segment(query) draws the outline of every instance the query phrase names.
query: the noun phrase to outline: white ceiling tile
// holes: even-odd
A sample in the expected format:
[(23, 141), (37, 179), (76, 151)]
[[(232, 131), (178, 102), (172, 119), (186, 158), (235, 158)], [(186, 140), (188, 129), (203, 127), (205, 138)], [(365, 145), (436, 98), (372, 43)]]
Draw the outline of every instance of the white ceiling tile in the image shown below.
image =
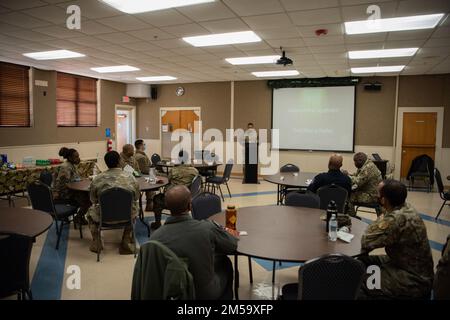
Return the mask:
[(155, 28), (151, 28), (153, 29), (148, 29), (126, 32), (129, 34), (137, 38), (148, 41), (154, 41), (158, 40), (171, 39), (176, 38), (173, 35), (163, 31), (161, 29)]
[(87, 21), (82, 21), (80, 30), (83, 34), (90, 35), (96, 35), (101, 34), (112, 33), (116, 31), (116, 30), (96, 22), (92, 20), (85, 20)]
[(448, 56), (450, 53), (450, 46), (442, 46), (438, 47), (432, 47), (420, 48), (416, 54), (415, 56), (418, 57), (439, 56)]
[(0, 32), (6, 34), (8, 34), (9, 31), (21, 29), (17, 26), (12, 25), (4, 23), (0, 23)]
[(363, 34), (349, 35), (345, 35), (345, 43), (348, 44), (363, 43), (378, 42), (384, 42), (387, 36), (387, 33), (375, 33), (373, 34)]
[(96, 20), (98, 22), (105, 25), (117, 30), (122, 31), (126, 31), (137, 30), (147, 28), (150, 26), (148, 24), (130, 15), (121, 15), (119, 16), (110, 17), (108, 18), (104, 18)]
[(317, 9), (331, 7), (337, 7), (340, 5), (339, 4), (338, 0), (320, 0), (308, 1), (288, 0), (280, 0), (282, 4), (287, 11), (306, 10)]
[(448, 13), (450, 10), (450, 1), (446, 0), (429, 0), (425, 1), (421, 0), (404, 0), (399, 2), (397, 12), (398, 16), (415, 15), (423, 14), (442, 13)]
[(104, 34), (97, 35), (94, 37), (116, 44), (121, 44), (132, 43), (140, 40), (128, 34), (119, 32), (114, 32), (116, 33)]
[(47, 6), (46, 6), (29, 9), (23, 11), (23, 13), (30, 15), (36, 18), (50, 22), (55, 24), (66, 23), (66, 20), (68, 16), (66, 12), (66, 11), (61, 8), (51, 5)]
[(18, 38), (25, 40), (34, 41), (41, 41), (54, 40), (54, 38), (50, 36), (29, 30), (13, 30), (8, 33), (10, 36)]
[(68, 50), (81, 47), (80, 46), (80, 44), (78, 44), (62, 39), (55, 39), (57, 40), (52, 40), (46, 41), (46, 45), (47, 44), (56, 48), (62, 49), (66, 49)]
[(76, 0), (57, 5), (65, 10), (69, 4), (78, 5), (81, 9), (81, 16), (90, 19), (97, 19), (114, 16), (120, 15), (123, 13), (116, 9), (106, 4), (101, 1), (87, 0)]
[(327, 36), (343, 35), (344, 33), (344, 29), (342, 24), (324, 24), (326, 25), (321, 25), (305, 26), (297, 27), (302, 37), (306, 38), (307, 37), (317, 37), (316, 33), (316, 30), (325, 29), (327, 33)]
[(341, 5), (344, 6), (349, 6), (363, 4), (369, 4), (367, 5), (374, 4), (378, 4), (382, 2), (384, 2), (393, 1), (391, 0), (353, 0), (340, 0)]
[(190, 23), (190, 24), (179, 25), (173, 26), (161, 27), (160, 29), (174, 36), (178, 37), (182, 37), (199, 35), (208, 34), (209, 32), (204, 28), (198, 24), (194, 23)]
[(2, 23), (6, 23), (24, 28), (33, 28), (47, 26), (51, 23), (48, 22), (40, 19), (37, 19), (28, 15), (18, 12), (11, 12), (9, 13), (1, 14), (0, 16), (0, 20)]
[(183, 48), (170, 49), (171, 52), (177, 55), (182, 55), (187, 56), (194, 55), (198, 55), (207, 53), (206, 51), (200, 48), (192, 47), (181, 47)]
[(328, 24), (339, 23), (342, 21), (340, 12), (339, 8), (328, 8), (324, 9), (301, 11), (297, 11), (288, 13), (292, 20), (295, 25), (301, 26), (323, 24)]
[[(365, 20), (369, 18), (371, 14), (367, 13), (368, 4), (364, 5), (352, 6), (342, 8), (342, 16), (344, 21), (352, 21)], [(387, 2), (385, 3), (377, 3), (380, 9), (381, 18), (390, 18), (395, 16), (397, 2)]]
[(449, 37), (450, 33), (450, 26), (445, 26), (447, 27), (440, 27), (436, 28), (431, 37), (434, 38), (442, 38)]
[(164, 40), (154, 41), (153, 43), (157, 46), (162, 47), (160, 48), (171, 49), (185, 47), (189, 47), (190, 45), (181, 39), (167, 39), (169, 40)]
[(450, 46), (450, 37), (446, 38), (432, 38), (425, 42), (424, 47), (437, 47), (446, 46)]
[(239, 49), (243, 51), (262, 50), (271, 49), (271, 46), (266, 43), (267, 42), (262, 41), (260, 42), (239, 44), (235, 44), (234, 47)]
[(261, 38), (265, 40), (276, 39), (295, 38), (300, 36), (299, 31), (295, 28), (273, 28), (275, 29), (258, 30), (257, 33)]
[(215, 55), (207, 53), (203, 54), (197, 55), (191, 55), (188, 57), (192, 60), (197, 61), (211, 60), (215, 60), (218, 58)]
[(283, 7), (280, 4), (278, 0), (222, 0), (227, 5), (237, 14), (241, 16), (247, 16), (263, 14), (275, 13), (279, 13), (284, 11)]
[(288, 15), (284, 13), (278, 13), (280, 14), (275, 14), (255, 16), (251, 16), (242, 18), (244, 22), (248, 24), (252, 30), (260, 30), (278, 28), (282, 28), (289, 29), (294, 27), (291, 22)]
[(42, 6), (46, 5), (46, 3), (40, 0), (2, 0), (1, 3), (2, 6), (8, 8), (12, 10), (19, 10), (36, 7)]
[(166, 50), (168, 49), (163, 50), (147, 52), (148, 55), (152, 57), (159, 57), (174, 56), (178, 55), (175, 50), (184, 49), (182, 48), (176, 48), (178, 49), (174, 49)]
[(98, 39), (94, 37), (90, 36), (81, 36), (83, 37), (72, 38), (67, 41), (69, 41), (75, 43), (79, 45), (86, 46), (92, 46), (96, 47), (101, 46), (105, 46), (110, 45), (110, 43), (106, 41)]
[(335, 45), (342, 44), (344, 41), (344, 36), (340, 35), (334, 36), (330, 36), (326, 35), (328, 36), (321, 36), (313, 38), (305, 38), (303, 39), (304, 43), (308, 46), (313, 46), (330, 45), (337, 44)]
[(397, 40), (407, 40), (422, 39), (426, 39), (430, 37), (433, 32), (433, 30), (417, 30), (413, 31), (409, 31), (393, 32), (389, 32), (388, 35), (387, 39), (388, 41)]
[(54, 38), (63, 39), (78, 37), (82, 36), (79, 31), (75, 30), (71, 30), (63, 27), (54, 25), (55, 26), (51, 26), (39, 28), (32, 29), (34, 31), (50, 36)]
[[(252, 56), (269, 55), (274, 55), (279, 54), (279, 48), (278, 50), (271, 48), (270, 49), (260, 50), (247, 50), (241, 55), (238, 55), (240, 56)], [(237, 54), (236, 57), (238, 57), (238, 56)], [(290, 48), (289, 50), (291, 50)]]
[(154, 26), (159, 27), (174, 25), (187, 24), (192, 22), (191, 20), (178, 12), (174, 9), (169, 9), (165, 10), (161, 10), (153, 12), (147, 12), (134, 15), (141, 20), (146, 22)]
[(331, 53), (335, 53), (346, 52), (347, 51), (346, 47), (342, 44), (338, 45), (334, 45), (314, 46), (308, 46), (309, 51), (312, 53), (324, 53), (328, 52)]
[(302, 40), (301, 38), (292, 38), (288, 39), (274, 39), (266, 40), (266, 42), (274, 48), (278, 48), (281, 46), (284, 48), (297, 47), (301, 47), (305, 46), (305, 44)]
[(384, 46), (386, 49), (399, 48), (418, 47), (422, 47), (425, 41), (424, 39), (419, 39), (417, 40), (404, 40), (390, 41), (386, 41)]
[(155, 45), (141, 40), (141, 41), (126, 44), (126, 47), (137, 51), (150, 51), (161, 50), (161, 48)]
[(346, 47), (348, 51), (365, 50), (370, 50), (383, 49), (384, 47), (384, 42), (374, 42), (370, 43), (358, 43), (352, 44), (348, 43), (347, 42)]
[(240, 31), (244, 31), (249, 30), (249, 28), (241, 19), (235, 18), (231, 18), (233, 19), (228, 19), (212, 21), (202, 22), (200, 23), (204, 28), (213, 33), (222, 33)]
[(110, 43), (109, 43), (106, 45), (98, 46), (94, 46), (94, 50), (116, 54), (121, 54), (131, 52), (132, 52), (135, 51), (128, 47), (128, 44), (118, 45), (117, 44), (113, 45)]
[(235, 14), (230, 10), (222, 3), (217, 1), (210, 3), (206, 3), (198, 5), (188, 6), (177, 8), (177, 12), (178, 11), (193, 20), (198, 22), (203, 21), (231, 18), (235, 17)]

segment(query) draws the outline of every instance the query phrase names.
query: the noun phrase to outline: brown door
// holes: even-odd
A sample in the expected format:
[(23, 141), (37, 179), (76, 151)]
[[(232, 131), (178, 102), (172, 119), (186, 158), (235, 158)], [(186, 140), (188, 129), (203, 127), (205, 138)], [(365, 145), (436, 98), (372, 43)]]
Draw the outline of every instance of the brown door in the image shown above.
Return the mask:
[(129, 120), (127, 114), (120, 113), (122, 114), (116, 114), (117, 132), (117, 151), (121, 153), (123, 145), (129, 143)]
[(173, 131), (180, 128), (180, 111), (176, 110), (177, 111), (168, 111), (162, 116), (161, 123), (169, 126), (169, 131)]
[(186, 129), (190, 132), (195, 132), (194, 127), (194, 122), (199, 120), (199, 117), (194, 111), (190, 110), (184, 110), (180, 111), (180, 128)]
[(416, 157), (420, 155), (425, 154), (429, 156), (434, 160), (435, 156), (436, 140), (436, 131), (437, 113), (415, 113), (404, 113), (403, 122), (402, 147), (401, 178), (406, 177), (412, 161)]

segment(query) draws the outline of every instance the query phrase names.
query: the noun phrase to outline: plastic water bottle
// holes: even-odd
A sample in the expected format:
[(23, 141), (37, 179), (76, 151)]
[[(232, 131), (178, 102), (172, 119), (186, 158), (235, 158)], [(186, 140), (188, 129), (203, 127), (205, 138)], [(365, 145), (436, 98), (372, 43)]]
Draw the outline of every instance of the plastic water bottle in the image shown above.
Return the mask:
[(157, 179), (156, 175), (155, 168), (150, 168), (149, 175), (149, 183), (151, 184), (155, 184), (156, 182), (156, 177)]
[(328, 237), (330, 241), (336, 241), (337, 239), (337, 235), (338, 223), (335, 214), (333, 214), (330, 219), (329, 224), (329, 228)]

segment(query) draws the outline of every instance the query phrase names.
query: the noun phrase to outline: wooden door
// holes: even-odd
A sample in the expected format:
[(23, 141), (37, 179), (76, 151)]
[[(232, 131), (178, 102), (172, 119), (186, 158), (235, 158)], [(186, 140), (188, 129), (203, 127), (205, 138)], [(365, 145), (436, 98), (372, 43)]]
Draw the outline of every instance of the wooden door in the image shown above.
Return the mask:
[(123, 113), (117, 113), (116, 115), (117, 131), (117, 144), (116, 148), (118, 152), (122, 152), (122, 148), (125, 144), (129, 143), (129, 118), (127, 114)]
[(416, 157), (423, 154), (430, 156), (433, 160), (435, 159), (436, 137), (436, 133), (437, 113), (429, 113), (409, 112), (403, 114), (402, 150), (401, 173), (401, 178), (406, 177), (412, 161)]
[(199, 120), (199, 116), (192, 110), (183, 110), (181, 111), (180, 112), (180, 128), (182, 128), (194, 133), (195, 131), (194, 126), (194, 122)]
[(180, 111), (176, 110), (174, 111), (166, 111), (166, 113), (162, 116), (161, 120), (161, 124), (165, 125), (169, 125), (169, 131), (173, 131), (180, 128)]

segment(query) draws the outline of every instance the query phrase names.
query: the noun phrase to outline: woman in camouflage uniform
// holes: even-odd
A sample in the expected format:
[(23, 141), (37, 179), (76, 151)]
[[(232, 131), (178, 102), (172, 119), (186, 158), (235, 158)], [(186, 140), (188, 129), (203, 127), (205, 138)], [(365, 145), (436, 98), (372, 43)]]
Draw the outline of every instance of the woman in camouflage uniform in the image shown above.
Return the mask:
[(79, 207), (78, 214), (78, 219), (83, 224), (88, 224), (84, 216), (91, 204), (87, 193), (70, 190), (67, 186), (68, 183), (81, 180), (80, 174), (78, 171), (77, 166), (80, 162), (79, 153), (74, 149), (69, 149), (64, 147), (59, 150), (59, 155), (63, 157), (66, 161), (61, 166), (58, 171), (54, 186), (54, 197), (56, 203), (67, 203)]

